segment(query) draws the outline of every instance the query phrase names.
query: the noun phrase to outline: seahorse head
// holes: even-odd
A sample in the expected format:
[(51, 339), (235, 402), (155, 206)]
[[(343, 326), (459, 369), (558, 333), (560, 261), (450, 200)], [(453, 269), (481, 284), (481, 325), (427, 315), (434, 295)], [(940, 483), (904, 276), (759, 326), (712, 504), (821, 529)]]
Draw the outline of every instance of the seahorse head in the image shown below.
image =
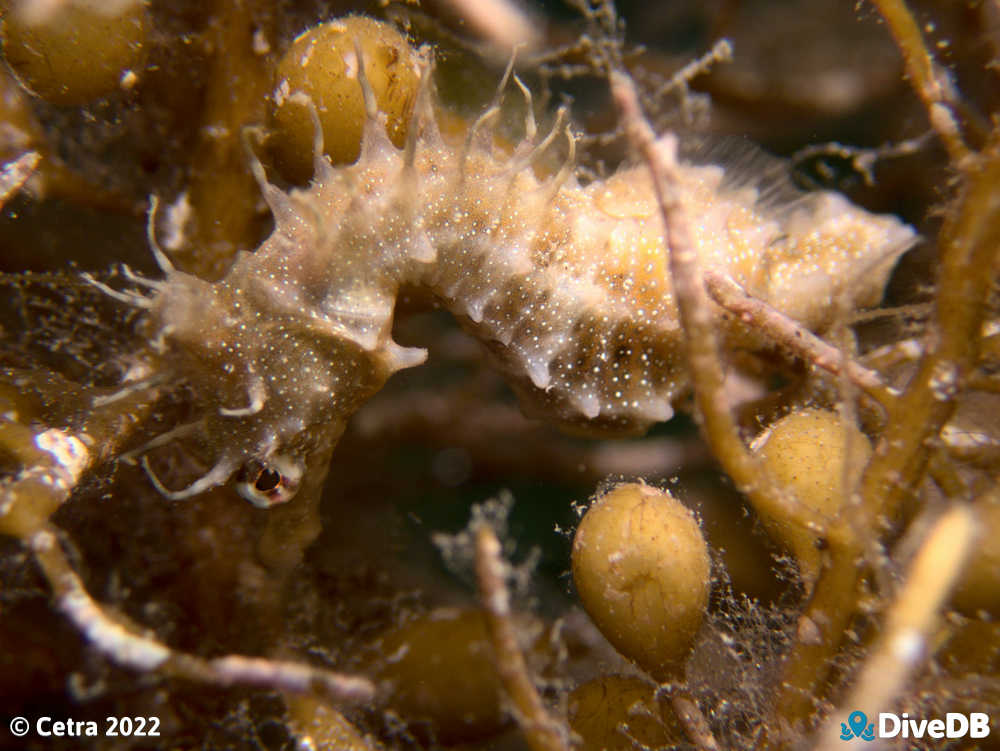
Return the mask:
[[(426, 352), (398, 347), (389, 334), (391, 319), (384, 322), (381, 335), (366, 339), (319, 308), (295, 274), (284, 274), (274, 265), (287, 266), (288, 255), (270, 252), (267, 242), (257, 253), (242, 253), (224, 279), (212, 283), (173, 269), (150, 303), (145, 326), (163, 367), (186, 385), (193, 395), (199, 418), (189, 427), (190, 439), (212, 463), (212, 468), (187, 488), (169, 491), (150, 471), (151, 478), (163, 495), (173, 499), (187, 498), (234, 479), (239, 493), (256, 506), (267, 507), (292, 499), (306, 469), (307, 458), (338, 440), (349, 417), (397, 370), (423, 361)], [(277, 231), (270, 242), (287, 241)]]
[(146, 323), (147, 332), (159, 354), (160, 366), (190, 388), (199, 413), (195, 422), (185, 427), (191, 442), (213, 464), (211, 469), (188, 487), (170, 491), (150, 472), (150, 477), (162, 494), (173, 499), (187, 498), (235, 478), (238, 492), (256, 505), (265, 507), (291, 499), (304, 472), (304, 460), (312, 443), (305, 427), (321, 419), (325, 401), (309, 397), (307, 388), (291, 377), (304, 369), (318, 356), (302, 333), (283, 329), (281, 322), (265, 319), (251, 297), (225, 280), (213, 283), (173, 270), (151, 303)]
[(175, 270), (153, 300), (147, 322), (148, 333), (161, 354), (162, 365), (190, 387), (200, 415), (190, 433), (200, 452), (208, 454), (213, 468), (187, 488), (169, 491), (153, 476), (154, 483), (168, 498), (183, 499), (235, 478), (237, 490), (255, 505), (265, 507), (292, 499), (304, 471), (305, 459), (319, 443), (338, 438), (345, 422), (337, 417), (345, 409), (346, 374), (359, 367), (343, 342), (316, 334), (302, 317), (276, 314), (272, 306), (261, 304), (260, 295), (234, 280), (247, 277), (240, 274), (212, 283)]

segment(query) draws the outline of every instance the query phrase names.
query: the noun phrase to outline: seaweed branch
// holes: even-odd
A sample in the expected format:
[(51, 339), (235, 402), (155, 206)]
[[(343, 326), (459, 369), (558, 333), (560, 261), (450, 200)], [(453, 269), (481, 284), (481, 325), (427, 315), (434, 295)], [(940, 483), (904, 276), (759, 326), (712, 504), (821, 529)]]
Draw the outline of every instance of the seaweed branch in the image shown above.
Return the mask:
[(487, 522), (481, 522), (476, 531), (476, 573), (498, 673), (514, 708), (515, 717), (533, 751), (569, 751), (568, 731), (548, 714), (530, 676), (518, 641), (517, 630), (511, 616), (510, 597), (506, 582), (506, 566), (501, 556), (501, 547), (496, 535)]
[(665, 233), (670, 274), (677, 299), (688, 365), (705, 434), (717, 458), (740, 489), (750, 497), (756, 507), (780, 514), (784, 511), (790, 512), (795, 501), (771, 479), (764, 465), (751, 455), (742, 441), (729, 407), (729, 398), (725, 391), (723, 370), (719, 360), (715, 320), (698, 264), (698, 256), (691, 239), (689, 222), (676, 194), (671, 164), (675, 158), (676, 141), (672, 136), (657, 140), (651, 127), (642, 114), (635, 85), (628, 75), (613, 70), (610, 76), (612, 92), (623, 119), (627, 136), (650, 170)]
[(903, 0), (872, 0), (886, 22), (903, 56), (907, 74), (914, 89), (926, 108), (930, 122), (945, 146), (953, 164), (960, 166), (971, 156), (949, 106), (955, 102), (956, 96), (946, 72), (937, 65), (925, 46), (918, 24)]
[[(944, 103), (949, 100), (923, 43), (917, 26), (905, 4), (896, 0), (876, 1), (904, 53), (910, 77), (963, 180), (961, 190), (940, 237), (941, 269), (932, 319), (928, 326), (927, 350), (905, 392), (889, 406), (887, 425), (874, 456), (865, 471), (859, 493), (857, 528), (875, 531), (893, 522), (927, 470), (930, 440), (937, 435), (956, 409), (955, 397), (964, 387), (978, 359), (987, 299), (992, 285), (992, 273), (970, 273), (970, 269), (994, 269), (1000, 241), (1000, 200), (995, 190), (1000, 171), (995, 131), (990, 145), (980, 154), (969, 154)], [(810, 713), (816, 688), (824, 683), (840, 639), (858, 606), (858, 585), (864, 568), (854, 566), (861, 547), (846, 557), (832, 549), (833, 565), (827, 570), (804, 617), (826, 625), (835, 636), (815, 645), (798, 641), (788, 659), (788, 668), (776, 702), (784, 720), (805, 719)]]
[(193, 655), (174, 651), (155, 639), (135, 633), (133, 629), (111, 619), (89, 595), (79, 577), (73, 570), (61, 549), (55, 529), (47, 527), (33, 534), (30, 542), (32, 550), (52, 588), (57, 606), (80, 630), (99, 651), (123, 667), (144, 671), (156, 671), (165, 676), (208, 683), (224, 687), (236, 685), (252, 686), (298, 693), (314, 693), (340, 703), (367, 704), (374, 698), (374, 685), (365, 678), (339, 674), (303, 664), (234, 655), (206, 659)]
[(968, 505), (959, 504), (954, 506), (932, 526), (909, 568), (903, 585), (885, 616), (884, 634), (873, 647), (857, 679), (856, 686), (842, 705), (845, 709), (832, 714), (820, 736), (816, 751), (834, 751), (841, 746), (840, 725), (854, 708), (864, 707), (870, 711), (881, 711), (888, 708), (931, 651), (931, 641), (938, 616), (969, 557), (974, 539), (974, 517)]
[(897, 396), (883, 381), (877, 372), (861, 365), (793, 320), (783, 315), (764, 302), (749, 295), (731, 278), (709, 269), (705, 274), (705, 281), (709, 293), (717, 303), (739, 317), (742, 322), (766, 331), (778, 342), (808, 362), (833, 374), (845, 373), (852, 383), (861, 388), (883, 406), (891, 404)]

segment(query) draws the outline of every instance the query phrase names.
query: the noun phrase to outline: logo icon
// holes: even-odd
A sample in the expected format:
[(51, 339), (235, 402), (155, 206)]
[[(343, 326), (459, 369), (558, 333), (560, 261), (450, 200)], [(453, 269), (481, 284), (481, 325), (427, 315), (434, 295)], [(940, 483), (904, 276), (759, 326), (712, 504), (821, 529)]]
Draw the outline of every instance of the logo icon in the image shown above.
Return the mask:
[(860, 738), (866, 741), (872, 741), (875, 737), (874, 723), (869, 724), (865, 713), (857, 710), (849, 715), (846, 723), (841, 723), (841, 733), (840, 738), (845, 741), (851, 740), (853, 738)]

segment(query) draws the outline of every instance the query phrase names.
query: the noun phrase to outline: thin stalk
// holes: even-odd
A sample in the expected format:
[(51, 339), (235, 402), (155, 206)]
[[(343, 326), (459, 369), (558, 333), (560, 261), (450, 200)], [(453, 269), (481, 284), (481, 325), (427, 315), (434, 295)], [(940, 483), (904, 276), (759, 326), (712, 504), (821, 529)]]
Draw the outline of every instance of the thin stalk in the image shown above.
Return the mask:
[(927, 110), (930, 122), (946, 149), (953, 164), (959, 167), (971, 156), (949, 106), (955, 98), (945, 73), (938, 69), (924, 42), (919, 26), (903, 0), (871, 0), (883, 17), (902, 54), (907, 75), (914, 89)]
[(516, 627), (511, 616), (509, 592), (506, 585), (505, 564), (501, 556), (501, 547), (496, 535), (487, 523), (481, 523), (476, 531), (476, 571), (480, 595), (500, 680), (513, 706), (515, 717), (532, 751), (569, 751), (568, 730), (549, 715), (528, 672), (527, 666), (517, 638)]

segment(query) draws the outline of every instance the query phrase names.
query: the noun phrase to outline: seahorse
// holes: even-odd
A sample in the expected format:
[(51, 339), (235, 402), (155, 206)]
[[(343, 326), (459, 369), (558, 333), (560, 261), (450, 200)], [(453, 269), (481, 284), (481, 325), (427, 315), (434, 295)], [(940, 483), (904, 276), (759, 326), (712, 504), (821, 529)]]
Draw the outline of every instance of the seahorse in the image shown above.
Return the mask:
[[(285, 192), (270, 182), (256, 156), (250, 162), (274, 219), (274, 231), (255, 251), (240, 253), (225, 278), (212, 283), (175, 269), (157, 250), (166, 278), (153, 283), (143, 327), (158, 351), (154, 370), (189, 384), (205, 416), (189, 428), (212, 458), (214, 467), (184, 490), (169, 490), (149, 472), (158, 489), (170, 499), (187, 498), (237, 477), (239, 491), (254, 504), (265, 507), (291, 499), (303, 474), (303, 460), (320, 442), (337, 440), (350, 417), (398, 370), (422, 364), (427, 351), (399, 346), (392, 338), (393, 313), (401, 286), (415, 284), (431, 291), (485, 348), (518, 395), (526, 412), (569, 429), (612, 434), (635, 434), (670, 418), (689, 388), (660, 215), (646, 168), (634, 165), (583, 186), (576, 178), (573, 161), (574, 132), (559, 121), (545, 137), (535, 137), (534, 126), (512, 151), (496, 147), (489, 110), (458, 145), (444, 138), (436, 121), (428, 58), (420, 64), (421, 84), (405, 143), (399, 149), (389, 138), (360, 64), (352, 67), (368, 106), (359, 158), (353, 163), (335, 167), (324, 154), (318, 121), (311, 183)], [(856, 307), (876, 304), (895, 261), (915, 240), (914, 232), (895, 217), (873, 215), (831, 192), (814, 192), (777, 206), (755, 185), (730, 185), (724, 168), (676, 161), (676, 136), (666, 132), (658, 144), (675, 161), (680, 201), (691, 222), (701, 264), (731, 277), (753, 295), (816, 332), (831, 324), (838, 298)], [(532, 165), (558, 136), (567, 138), (569, 159), (555, 174), (540, 178)], [(733, 322), (725, 324), (728, 345), (755, 348), (763, 344), (758, 333)]]

